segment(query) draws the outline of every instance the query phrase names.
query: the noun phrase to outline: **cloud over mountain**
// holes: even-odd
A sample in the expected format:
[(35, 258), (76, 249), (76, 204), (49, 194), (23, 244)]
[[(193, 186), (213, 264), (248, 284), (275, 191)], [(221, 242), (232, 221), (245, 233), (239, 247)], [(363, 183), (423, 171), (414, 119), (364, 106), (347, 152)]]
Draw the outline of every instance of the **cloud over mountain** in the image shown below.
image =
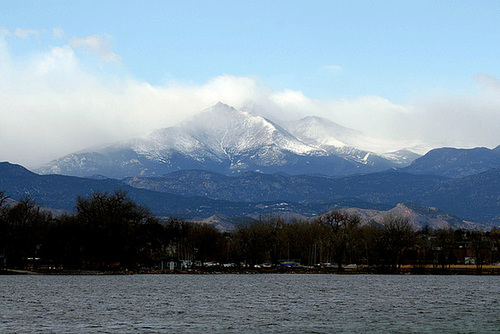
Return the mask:
[[(291, 120), (310, 115), (322, 116), (347, 127), (356, 129), (392, 142), (397, 138), (403, 147), (421, 147), (424, 152), (427, 148), (446, 145), (470, 147), (475, 146), (497, 146), (499, 141), (496, 124), (500, 124), (500, 102), (497, 95), (480, 92), (469, 96), (438, 96), (434, 98), (424, 98), (408, 103), (396, 103), (380, 96), (362, 96), (353, 99), (327, 100), (314, 99), (297, 90), (275, 90), (257, 77), (223, 74), (203, 83), (190, 83), (170, 81), (160, 85), (153, 85), (130, 74), (121, 62), (105, 61), (120, 59), (111, 46), (112, 36), (102, 35), (68, 38), (60, 28), (51, 32), (2, 29), (0, 33), (0, 112), (0, 159), (32, 166), (83, 148), (123, 139), (158, 128), (177, 124), (220, 100), (239, 109), (257, 111), (276, 120)], [(14, 47), (15, 39), (30, 39), (31, 36), (43, 40), (50, 38), (50, 47), (42, 46), (28, 56), (18, 57)], [(485, 82), (485, 74), (475, 78), (481, 82)], [(388, 152), (399, 147), (387, 147)]]

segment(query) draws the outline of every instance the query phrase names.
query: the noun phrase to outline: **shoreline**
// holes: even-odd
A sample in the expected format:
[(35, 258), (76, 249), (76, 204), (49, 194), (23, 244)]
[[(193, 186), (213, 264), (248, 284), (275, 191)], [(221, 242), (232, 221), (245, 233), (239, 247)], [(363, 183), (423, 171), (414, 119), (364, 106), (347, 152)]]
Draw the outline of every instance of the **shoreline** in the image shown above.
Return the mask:
[(479, 274), (475, 265), (453, 265), (448, 268), (438, 268), (431, 265), (421, 266), (406, 265), (393, 272), (388, 271), (387, 268), (353, 269), (347, 269), (343, 271), (338, 271), (337, 269), (315, 268), (267, 268), (263, 269), (233, 268), (229, 269), (223, 268), (201, 268), (181, 270), (165, 270), (152, 269), (130, 270), (92, 270), (80, 269), (40, 270), (10, 269), (6, 268), (0, 270), (0, 275), (79, 275), (83, 276), (90, 275), (222, 275), (226, 274), (243, 275), (289, 274), (306, 274), (343, 275), (447, 275), (451, 276), (458, 275), (472, 275), (493, 276), (500, 275), (500, 265), (484, 265), (481, 272)]

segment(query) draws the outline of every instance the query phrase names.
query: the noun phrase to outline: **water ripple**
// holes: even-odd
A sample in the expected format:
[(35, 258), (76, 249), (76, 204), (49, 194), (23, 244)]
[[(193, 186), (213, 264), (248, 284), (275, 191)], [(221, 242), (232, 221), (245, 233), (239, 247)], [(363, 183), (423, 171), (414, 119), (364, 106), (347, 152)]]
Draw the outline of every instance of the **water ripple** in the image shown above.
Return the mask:
[(317, 275), (177, 275), (137, 276), (0, 276), (0, 333), (44, 333), (48, 332), (67, 333), (153, 333), (166, 332), (191, 333), (209, 332), (226, 333), (320, 333), (343, 332), (396, 333), (500, 333), (500, 319), (498, 312), (499, 278), (494, 276), (437, 276)]

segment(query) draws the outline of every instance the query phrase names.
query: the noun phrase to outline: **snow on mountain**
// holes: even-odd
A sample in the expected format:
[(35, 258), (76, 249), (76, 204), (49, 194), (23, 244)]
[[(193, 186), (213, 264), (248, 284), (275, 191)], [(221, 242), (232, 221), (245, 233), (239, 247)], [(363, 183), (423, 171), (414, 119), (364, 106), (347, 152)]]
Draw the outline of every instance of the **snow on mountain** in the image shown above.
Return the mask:
[(323, 151), (302, 142), (274, 123), (260, 116), (255, 116), (247, 112), (239, 111), (232, 107), (220, 103), (203, 111), (195, 117), (176, 126), (157, 130), (144, 138), (134, 140), (131, 146), (132, 150), (150, 160), (165, 163), (170, 162), (165, 158), (177, 153), (203, 164), (208, 160), (221, 163), (229, 160), (230, 168), (236, 169), (246, 165), (245, 160), (249, 159), (257, 162), (262, 165), (282, 165), (287, 163), (285, 158), (286, 153), (302, 156), (313, 155), (324, 155)]
[(155, 131), (143, 140), (135, 143), (132, 148), (140, 154), (162, 153), (176, 151), (180, 153), (197, 157), (203, 157), (208, 154), (219, 159), (230, 158), (247, 151), (258, 150), (264, 147), (274, 147), (291, 152), (295, 154), (304, 155), (318, 152), (318, 150), (299, 141), (277, 125), (262, 117), (253, 115), (247, 112), (240, 111), (219, 102), (217, 105), (207, 109), (193, 118), (177, 126)]
[[(327, 119), (315, 116), (309, 116), (297, 121), (289, 122), (287, 126), (288, 131), (299, 139), (308, 144), (323, 149), (331, 154), (337, 155), (349, 160), (364, 164), (379, 164), (384, 163), (388, 164), (393, 163), (399, 166), (404, 166), (408, 165), (415, 159), (419, 157), (419, 155), (407, 150), (401, 150), (389, 153), (383, 153), (383, 146), (378, 139), (366, 135), (359, 131), (344, 127)], [(381, 147), (380, 151), (373, 151), (369, 149), (375, 147)]]
[(176, 126), (160, 129), (141, 137), (100, 148), (87, 150), (71, 154), (51, 162), (37, 170), (44, 174), (54, 173), (81, 176), (98, 174), (119, 178), (137, 175), (148, 176), (160, 175), (178, 170), (189, 169), (204, 169), (228, 174), (246, 171), (273, 172), (282, 172), (294, 174), (316, 173), (331, 175), (341, 175), (382, 170), (399, 165), (394, 161), (368, 151), (357, 149), (352, 143), (363, 141), (363, 134), (318, 117), (308, 117), (288, 126), (288, 131), (268, 119), (219, 103)]
[(349, 129), (331, 121), (317, 116), (308, 116), (297, 121), (289, 122), (287, 125), (287, 130), (302, 141), (311, 145), (328, 148), (333, 147), (341, 148), (348, 146), (355, 147), (352, 144), (353, 141), (362, 136), (362, 133), (355, 130)]
[(408, 166), (414, 161), (420, 157), (421, 157), (421, 155), (406, 149), (401, 149), (403, 150), (398, 150), (393, 152), (389, 152), (381, 154), (381, 156), (401, 166)]

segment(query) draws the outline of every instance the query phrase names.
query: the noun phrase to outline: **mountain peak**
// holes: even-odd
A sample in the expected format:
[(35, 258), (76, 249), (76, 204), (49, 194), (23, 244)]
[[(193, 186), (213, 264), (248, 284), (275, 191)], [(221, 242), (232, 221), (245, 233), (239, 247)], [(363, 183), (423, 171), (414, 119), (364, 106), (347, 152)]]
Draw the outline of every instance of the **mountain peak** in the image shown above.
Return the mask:
[(203, 128), (207, 126), (212, 126), (216, 124), (222, 125), (223, 124), (243, 121), (245, 119), (258, 117), (248, 112), (242, 111), (222, 102), (219, 102), (214, 105), (210, 107), (195, 115), (183, 123), (185, 124), (181, 125), (190, 127), (194, 124), (197, 124)]
[(325, 118), (317, 116), (307, 116), (299, 120), (302, 122), (319, 123), (325, 123), (323, 122), (330, 123), (335, 123)]
[(219, 101), (214, 105), (205, 110), (216, 111), (214, 112), (221, 111), (237, 111), (237, 109), (232, 106), (228, 105)]

